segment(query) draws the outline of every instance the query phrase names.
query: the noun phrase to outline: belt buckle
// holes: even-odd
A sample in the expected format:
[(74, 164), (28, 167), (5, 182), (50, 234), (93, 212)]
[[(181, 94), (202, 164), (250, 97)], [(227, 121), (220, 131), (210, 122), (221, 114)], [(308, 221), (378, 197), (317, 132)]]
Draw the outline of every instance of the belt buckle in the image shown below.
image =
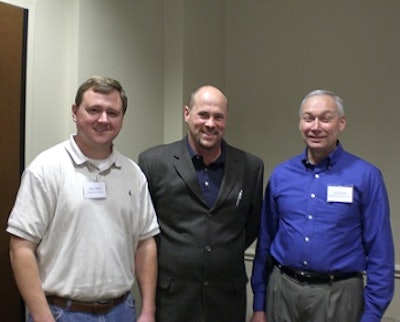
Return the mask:
[(310, 278), (309, 274), (305, 273), (307, 272), (302, 271), (298, 271), (294, 270), (293, 273), (294, 271), (294, 276), (297, 280), (301, 282), (305, 282)]
[(329, 273), (329, 278), (330, 282), (328, 283), (332, 284), (335, 280), (336, 279), (334, 275), (330, 274)]

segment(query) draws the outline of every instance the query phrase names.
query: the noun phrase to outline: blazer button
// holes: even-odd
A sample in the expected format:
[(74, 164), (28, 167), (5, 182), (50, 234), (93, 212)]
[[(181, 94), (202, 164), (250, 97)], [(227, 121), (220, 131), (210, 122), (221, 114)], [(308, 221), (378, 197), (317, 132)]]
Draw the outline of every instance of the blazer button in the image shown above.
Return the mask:
[(205, 248), (205, 250), (208, 254), (209, 253), (212, 251), (211, 247), (207, 245)]

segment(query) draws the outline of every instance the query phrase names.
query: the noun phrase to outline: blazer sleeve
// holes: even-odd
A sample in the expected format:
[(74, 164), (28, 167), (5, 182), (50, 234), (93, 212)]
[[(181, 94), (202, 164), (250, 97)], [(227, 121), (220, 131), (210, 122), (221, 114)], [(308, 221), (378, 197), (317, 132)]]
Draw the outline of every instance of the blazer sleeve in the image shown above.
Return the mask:
[(256, 175), (254, 176), (255, 180), (254, 185), (255, 185), (254, 189), (254, 193), (252, 197), (252, 206), (250, 212), (248, 216), (248, 220), (246, 228), (246, 248), (248, 248), (254, 241), (257, 237), (259, 232), (261, 211), (262, 208), (263, 190), (264, 164), (263, 164), (262, 160), (257, 158), (254, 166), (256, 170)]

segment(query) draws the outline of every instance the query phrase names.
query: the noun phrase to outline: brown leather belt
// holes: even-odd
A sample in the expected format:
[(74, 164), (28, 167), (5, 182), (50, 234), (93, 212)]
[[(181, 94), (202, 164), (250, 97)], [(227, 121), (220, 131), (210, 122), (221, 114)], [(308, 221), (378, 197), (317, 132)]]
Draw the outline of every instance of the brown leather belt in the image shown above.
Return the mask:
[(68, 309), (69, 311), (90, 313), (93, 314), (104, 314), (110, 311), (114, 307), (124, 301), (128, 293), (116, 298), (107, 300), (103, 300), (95, 302), (84, 302), (72, 300), (67, 298), (63, 298), (58, 296), (52, 295), (46, 297), (49, 304), (51, 304), (59, 307)]
[(310, 272), (301, 271), (293, 270), (290, 268), (277, 264), (277, 268), (283, 273), (295, 279), (300, 282), (314, 284), (320, 284), (331, 283), (356, 277), (360, 277), (363, 275), (359, 272), (340, 273), (330, 274), (322, 274)]

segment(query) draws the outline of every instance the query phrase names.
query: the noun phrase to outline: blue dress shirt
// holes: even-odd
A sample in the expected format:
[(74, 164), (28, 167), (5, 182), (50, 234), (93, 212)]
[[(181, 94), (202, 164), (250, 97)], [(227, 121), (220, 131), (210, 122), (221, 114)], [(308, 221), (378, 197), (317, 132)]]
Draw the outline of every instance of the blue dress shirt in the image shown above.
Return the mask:
[(260, 233), (253, 267), (252, 284), (254, 295), (253, 310), (258, 311), (265, 311), (268, 266), (267, 259), (270, 255), (283, 265), (296, 270), (325, 273), (365, 271), (368, 279), (364, 294), (364, 311), (361, 321), (379, 321), (392, 298), (394, 287), (394, 250), (390, 219), (389, 203), (385, 186), (380, 170), (373, 165), (343, 150), (339, 142), (337, 146), (330, 156), (315, 166), (306, 161), (307, 151), (277, 166), (272, 173), (266, 190), (262, 213)]

